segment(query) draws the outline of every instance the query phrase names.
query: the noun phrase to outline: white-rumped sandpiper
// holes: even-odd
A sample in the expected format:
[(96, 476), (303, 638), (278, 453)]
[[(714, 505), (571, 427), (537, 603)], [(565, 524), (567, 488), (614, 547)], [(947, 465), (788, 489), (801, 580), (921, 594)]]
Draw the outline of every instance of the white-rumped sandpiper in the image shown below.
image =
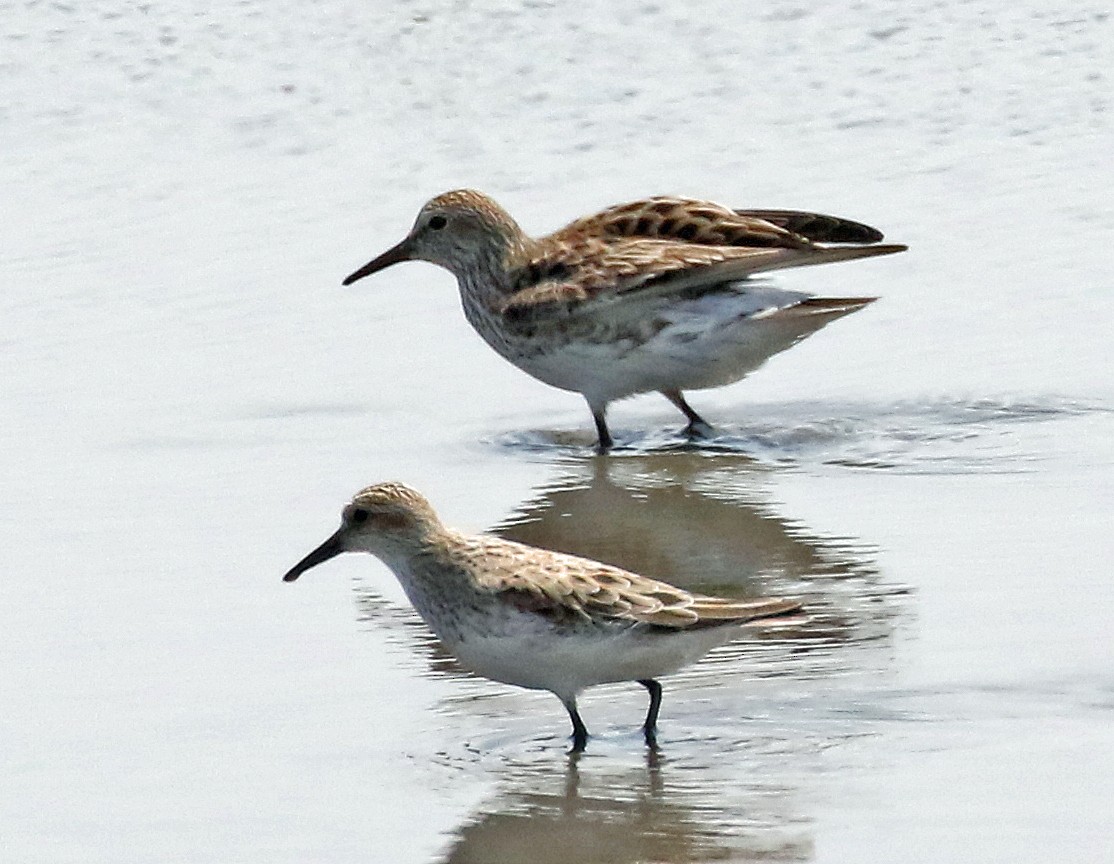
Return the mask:
[(467, 535), (444, 526), (428, 502), (417, 492), (401, 483), (383, 483), (363, 489), (343, 510), (341, 528), (282, 577), (291, 582), (307, 570), (348, 550), (374, 553), (395, 573), (413, 606), (444, 646), (465, 668), (487, 678), (521, 687), (552, 691), (565, 705), (573, 724), (573, 751), (583, 750), (589, 734), (577, 710), (577, 695), (588, 686), (635, 680), (650, 692), (650, 705), (643, 727), (646, 743), (654, 748), (661, 691), (657, 678), (696, 661), (708, 651), (741, 635), (742, 625), (786, 624), (799, 619), (800, 603), (787, 599), (736, 600), (700, 595), (599, 562), (486, 535)]
[(445, 267), (457, 277), (465, 316), (490, 346), (513, 364), (547, 384), (584, 395), (592, 412), (601, 450), (613, 445), (605, 414), (610, 401), (658, 390), (685, 414), (689, 434), (705, 433), (711, 428), (686, 402), (683, 391), (721, 386), (739, 380), (769, 359), (837, 318), (862, 308), (876, 298), (822, 298), (746, 279), (754, 273), (903, 252), (905, 245), (879, 245), (883, 235), (874, 228), (845, 219), (807, 212), (776, 210), (735, 210), (712, 202), (670, 197), (656, 197), (620, 205), (577, 220), (547, 237), (530, 238), (500, 205), (476, 190), (458, 190), (434, 197), (421, 210), (407, 238), (344, 279), (346, 285), (401, 261), (422, 260)]

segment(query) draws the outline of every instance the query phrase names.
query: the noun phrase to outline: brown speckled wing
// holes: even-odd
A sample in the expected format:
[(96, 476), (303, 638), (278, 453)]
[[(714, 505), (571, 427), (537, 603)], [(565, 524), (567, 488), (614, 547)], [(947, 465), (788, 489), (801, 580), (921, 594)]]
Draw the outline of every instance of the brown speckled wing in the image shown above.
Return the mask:
[[(528, 318), (541, 311), (549, 312), (563, 304), (568, 312), (589, 301), (657, 288), (695, 290), (702, 287), (711, 289), (726, 282), (742, 280), (755, 273), (805, 263), (812, 258), (819, 260), (832, 251), (819, 247), (791, 248), (761, 248), (699, 245), (680, 242), (639, 238), (615, 238), (609, 241), (593, 237), (579, 237), (576, 242), (547, 239), (539, 244), (538, 253), (530, 263), (519, 270), (512, 280), (515, 290), (507, 296), (500, 311), (510, 320)], [(552, 278), (549, 273), (558, 273), (561, 278)]]
[(546, 552), (491, 538), (484, 545), (485, 567), (481, 576), (482, 586), (521, 611), (529, 611), (558, 620), (623, 620), (673, 629), (685, 629), (754, 622), (791, 615), (800, 609), (800, 604), (792, 600), (774, 599), (744, 601), (695, 595), (670, 585), (613, 567), (573, 556)]
[[(510, 271), (510, 289), (500, 310), (509, 322), (529, 322), (537, 316), (562, 312), (569, 315), (598, 299), (612, 301), (623, 295), (651, 290), (700, 292), (771, 270), (886, 254), (904, 250), (904, 246), (872, 245), (882, 238), (881, 232), (860, 223), (816, 213), (785, 210), (733, 210), (712, 202), (670, 197), (657, 197), (618, 205), (578, 220), (550, 235), (533, 242), (528, 259)], [(820, 246), (814, 240), (843, 245)]]
[(811, 242), (786, 224), (774, 222), (753, 214), (759, 211), (736, 211), (715, 203), (691, 199), (661, 196), (617, 205), (600, 212), (577, 220), (545, 239), (572, 242), (580, 237), (621, 238), (645, 238), (674, 241), (692, 245), (764, 248), (803, 248)]

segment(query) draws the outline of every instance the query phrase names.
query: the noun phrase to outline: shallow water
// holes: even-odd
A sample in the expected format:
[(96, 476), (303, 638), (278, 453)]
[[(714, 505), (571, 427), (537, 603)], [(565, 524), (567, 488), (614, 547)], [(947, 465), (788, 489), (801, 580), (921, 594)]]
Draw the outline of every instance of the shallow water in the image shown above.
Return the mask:
[[(1114, 386), (1111, 382), (1110, 25), (1105, 9), (1067, 4), (861, 5), (828, 11), (775, 2), (756, 15), (728, 2), (682, 7), (487, 3), (370, 9), (364, 4), (240, 4), (221, 13), (184, 1), (156, 6), (6, 4), (0, 43), (0, 177), (8, 212), (0, 252), (0, 377), (5, 599), (0, 605), (3, 858), (23, 862), (172, 860), (313, 861), (1109, 860), (1114, 782), (1114, 594), (1108, 572), (1114, 549)], [(583, 400), (533, 382), (492, 354), (464, 323), (449, 275), (415, 264), (341, 290), (338, 279), (401, 237), (426, 197), (463, 184), (488, 190), (536, 232), (617, 201), (663, 191), (758, 206), (820, 208), (876, 224), (911, 251), (896, 258), (776, 274), (780, 283), (824, 294), (883, 298), (777, 358), (743, 384), (690, 397), (718, 433), (698, 446), (682, 438), (678, 414), (657, 396), (615, 406), (616, 452), (597, 457)], [(394, 477), (425, 491), (450, 523), (594, 556), (705, 591), (802, 596), (814, 615), (803, 627), (727, 647), (666, 683), (659, 758), (648, 757), (637, 734), (646, 695), (635, 685), (591, 690), (581, 706), (595, 737), (581, 759), (567, 758), (567, 717), (556, 699), (470, 678), (439, 650), (382, 566), (350, 556), (287, 586), (280, 574), (333, 528), (341, 505), (357, 487)]]

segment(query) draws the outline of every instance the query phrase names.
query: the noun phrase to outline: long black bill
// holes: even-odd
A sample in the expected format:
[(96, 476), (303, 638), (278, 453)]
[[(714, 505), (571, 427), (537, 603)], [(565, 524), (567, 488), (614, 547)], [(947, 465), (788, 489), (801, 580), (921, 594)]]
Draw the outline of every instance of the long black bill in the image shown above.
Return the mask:
[(399, 262), (410, 260), (410, 254), (407, 240), (402, 241), (351, 274), (343, 280), (342, 285), (347, 286), (358, 280)]
[(339, 555), (345, 551), (343, 546), (342, 537), (344, 529), (342, 528), (335, 533), (314, 550), (307, 555), (283, 576), (283, 581), (290, 582), (294, 581), (304, 572), (318, 565)]

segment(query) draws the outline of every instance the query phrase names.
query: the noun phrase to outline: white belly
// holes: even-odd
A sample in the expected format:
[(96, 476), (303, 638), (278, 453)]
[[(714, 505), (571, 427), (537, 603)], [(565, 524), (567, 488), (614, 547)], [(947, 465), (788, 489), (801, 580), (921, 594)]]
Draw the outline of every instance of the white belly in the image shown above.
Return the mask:
[(660, 677), (671, 673), (697, 660), (710, 650), (741, 634), (740, 627), (722, 627), (690, 631), (649, 631), (645, 629), (582, 631), (574, 636), (553, 631), (496, 636), (471, 637), (461, 643), (446, 646), (466, 668), (486, 678), (526, 688), (552, 691), (564, 700), (586, 688), (600, 684)]
[(468, 317), (480, 334), (498, 353), (532, 376), (552, 386), (581, 393), (595, 406), (636, 394), (662, 390), (690, 390), (722, 386), (740, 380), (775, 354), (787, 349), (831, 320), (831, 316), (780, 314), (810, 296), (762, 284), (742, 283), (729, 290), (687, 299), (672, 297), (620, 300), (609, 306), (599, 305), (565, 327), (559, 320), (550, 329), (543, 320), (519, 338), (496, 320)]

